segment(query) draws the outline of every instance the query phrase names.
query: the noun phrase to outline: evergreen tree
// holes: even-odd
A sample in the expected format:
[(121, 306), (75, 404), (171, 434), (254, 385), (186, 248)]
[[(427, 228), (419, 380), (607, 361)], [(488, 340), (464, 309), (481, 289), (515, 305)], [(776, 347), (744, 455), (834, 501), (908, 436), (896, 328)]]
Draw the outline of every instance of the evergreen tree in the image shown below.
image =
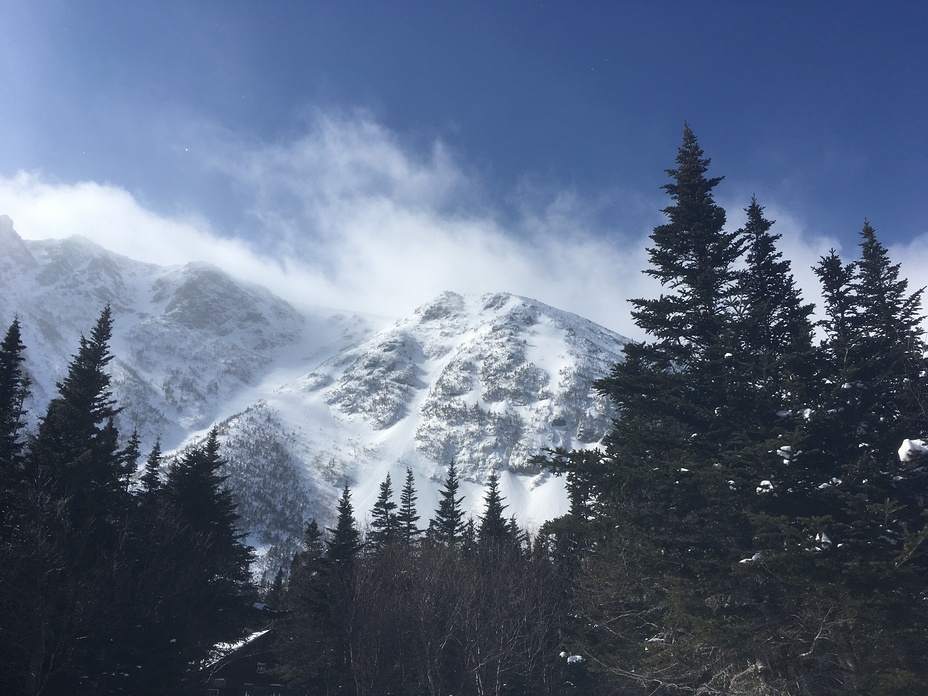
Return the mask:
[(473, 518), (469, 516), (467, 520), (462, 526), (459, 541), (459, 547), (461, 554), (465, 557), (473, 556), (478, 547), (478, 534), (477, 527)]
[(229, 640), (240, 635), (255, 595), (250, 573), (254, 550), (243, 542), (244, 534), (237, 527), (239, 518), (231, 491), (225, 486), (226, 476), (220, 472), (225, 463), (220, 454), (218, 432), (214, 427), (203, 443), (190, 448), (169, 469), (163, 492), (184, 531), (184, 539), (175, 542), (190, 565), (185, 570), (186, 591), (174, 606), (172, 620), (177, 622), (178, 642), (188, 660), (202, 659), (210, 647), (221, 640)]
[(156, 442), (147, 458), (143, 473), (140, 479), (141, 487), (140, 494), (144, 500), (149, 500), (161, 490), (163, 485), (160, 471), (162, 463), (162, 456), (160, 438)]
[(354, 516), (350, 490), (346, 481), (337, 506), (337, 517), (335, 529), (329, 529), (331, 536), (327, 543), (327, 557), (331, 562), (346, 568), (350, 566), (361, 547), (361, 537)]
[[(740, 425), (729, 416), (730, 376), (726, 360), (732, 351), (739, 274), (734, 266), (746, 242), (741, 232), (724, 232), (725, 213), (713, 200), (712, 190), (722, 179), (705, 177), (709, 165), (690, 128), (686, 126), (675, 169), (667, 170), (673, 181), (664, 187), (675, 203), (664, 210), (669, 222), (654, 228), (648, 273), (671, 292), (654, 300), (633, 299), (635, 322), (655, 339), (653, 343), (629, 343), (624, 347), (625, 359), (595, 386), (615, 402), (620, 412), (613, 431), (606, 438), (608, 464), (597, 466), (585, 461), (575, 477), (612, 514), (629, 515), (628, 523), (666, 544), (676, 545), (688, 557), (734, 555), (745, 542), (743, 522), (737, 517), (736, 493), (728, 482), (748, 476), (744, 471), (727, 467), (720, 442)], [(715, 538), (703, 533), (712, 528)]]
[[(549, 531), (569, 533), (573, 544), (590, 555), (575, 583), (597, 598), (591, 603), (578, 592), (575, 598), (579, 634), (616, 664), (635, 665), (636, 675), (659, 674), (664, 683), (696, 691), (716, 669), (705, 664), (708, 653), (730, 665), (746, 659), (743, 636), (758, 628), (748, 609), (753, 601), (739, 574), (741, 560), (754, 554), (756, 489), (768, 464), (767, 441), (779, 426), (770, 424), (782, 406), (782, 386), (792, 377), (787, 357), (810, 336), (807, 311), (776, 252), (762, 208), (752, 200), (745, 229), (725, 232), (725, 212), (713, 201), (712, 190), (722, 179), (706, 177), (709, 164), (688, 125), (666, 190), (674, 203), (663, 210), (669, 221), (653, 230), (648, 273), (665, 288), (659, 299), (633, 299), (635, 321), (654, 341), (625, 345), (624, 358), (596, 387), (615, 402), (619, 414), (605, 440), (605, 452), (556, 453), (558, 465), (567, 469), (572, 503), (578, 517), (573, 524), (550, 525)], [(790, 338), (764, 331), (761, 322), (772, 321), (794, 333)], [(647, 655), (641, 656), (636, 646), (649, 645)], [(621, 575), (609, 570), (621, 562)], [(745, 268), (738, 267), (746, 250)]]
[(852, 284), (856, 271), (856, 263), (845, 264), (833, 248), (827, 255), (821, 258), (819, 264), (813, 269), (820, 281), (824, 300), (825, 318), (819, 323), (826, 333), (823, 356), (831, 362), (823, 368), (824, 378), (831, 382), (850, 367), (849, 350), (853, 341), (856, 307)]
[(455, 464), (453, 460), (449, 466), (445, 483), (440, 495), (439, 506), (435, 513), (435, 517), (431, 520), (429, 529), (430, 537), (441, 544), (454, 545), (460, 540), (464, 515), (461, 505), (464, 498), (457, 498), (459, 484)]
[(124, 488), (128, 491), (131, 485), (131, 479), (137, 468), (140, 455), (141, 438), (137, 430), (134, 430), (131, 435), (124, 448), (118, 453), (120, 464), (122, 471), (122, 480)]
[(325, 558), (325, 547), (322, 532), (315, 520), (310, 520), (304, 533), (303, 550), (294, 555), (290, 568), (290, 576), (284, 594), (281, 618), (275, 622), (276, 635), (275, 648), (280, 660), (278, 673), (293, 684), (308, 687), (312, 693), (333, 693), (341, 681), (339, 609), (334, 600), (338, 597), (332, 584), (331, 569)]
[(499, 489), (499, 475), (493, 470), (488, 479), (485, 501), (485, 511), (480, 520), (478, 531), (478, 537), (481, 544), (498, 543), (511, 538), (511, 531), (509, 525), (503, 515), (504, 511), (508, 506), (504, 505)]
[(713, 201), (712, 191), (722, 178), (706, 178), (709, 163), (690, 128), (687, 124), (684, 129), (683, 142), (676, 159), (677, 168), (667, 170), (673, 181), (663, 186), (675, 203), (663, 210), (669, 221), (655, 228), (651, 236), (654, 245), (648, 249), (650, 266), (645, 273), (657, 279), (671, 293), (656, 299), (635, 299), (632, 315), (638, 325), (657, 340), (657, 344), (678, 369), (684, 370), (717, 346), (723, 336), (730, 300), (737, 276), (734, 266), (742, 251), (743, 241), (740, 232), (724, 232), (725, 211)]
[(810, 318), (814, 306), (803, 302), (791, 271), (791, 265), (775, 247), (781, 236), (770, 232), (774, 223), (763, 217), (764, 209), (754, 196), (745, 211), (748, 217), (745, 225), (740, 231), (747, 246), (746, 267), (738, 277), (737, 295), (740, 303), (739, 314), (731, 328), (735, 334), (730, 341), (734, 353), (728, 357), (729, 370), (739, 381), (740, 393), (729, 400), (728, 417), (750, 420), (753, 427), (763, 428), (778, 419), (778, 412), (799, 408), (807, 397), (805, 385), (813, 376), (812, 336), (813, 328)]
[(266, 590), (264, 597), (264, 603), (273, 609), (278, 608), (283, 598), (284, 586), (284, 570), (281, 566), (277, 571), (271, 585)]
[(25, 412), (24, 403), (29, 393), (29, 379), (23, 368), (25, 357), (25, 346), (22, 342), (19, 319), (15, 317), (0, 345), (0, 469), (5, 477), (19, 469), (21, 462), (23, 446), (22, 431)]
[(124, 513), (128, 500), (124, 484), (122, 461), (118, 449), (118, 436), (113, 420), (118, 411), (110, 389), (110, 377), (106, 369), (112, 358), (109, 347), (112, 330), (112, 313), (107, 305), (93, 328), (89, 339), (81, 335), (79, 351), (70, 364), (65, 378), (58, 385), (58, 396), (51, 401), (28, 448), (27, 464), (33, 480), (46, 482), (55, 498), (67, 500), (73, 524), (80, 528), (87, 524), (99, 533), (120, 514)]
[(400, 526), (396, 511), (397, 505), (392, 499), (393, 494), (391, 479), (389, 473), (381, 484), (378, 497), (374, 505), (371, 515), (371, 522), (368, 540), (374, 550), (379, 550), (396, 542), (400, 534)]
[(22, 342), (19, 319), (15, 317), (0, 345), (0, 540), (4, 539), (17, 497), (16, 493), (23, 479), (23, 444), (22, 429), (24, 424), (25, 410), (24, 404), (29, 392), (29, 379), (23, 368), (25, 347)]
[(410, 544), (423, 532), (418, 527), (419, 517), (416, 505), (417, 498), (413, 473), (411, 468), (407, 466), (405, 483), (400, 495), (400, 506), (397, 515), (397, 520), (401, 537), (406, 544)]
[(79, 349), (35, 433), (28, 441), (23, 465), (24, 507), (22, 513), (31, 531), (18, 540), (19, 546), (41, 549), (23, 569), (23, 576), (14, 582), (29, 588), (22, 604), (29, 607), (21, 622), (29, 668), (25, 686), (31, 691), (43, 689), (76, 690), (79, 682), (89, 686), (81, 688), (102, 688), (113, 676), (107, 669), (116, 658), (127, 618), (117, 611), (117, 593), (126, 579), (128, 563), (125, 535), (132, 500), (124, 484), (121, 452), (114, 420), (117, 409), (111, 393), (107, 367), (112, 357), (108, 349), (112, 328), (111, 310), (106, 306), (87, 339), (81, 336)]
[(925, 430), (926, 415), (919, 400), (919, 387), (925, 368), (925, 344), (923, 340), (921, 305), (922, 289), (909, 293), (907, 279), (900, 277), (900, 265), (890, 263), (887, 249), (879, 242), (871, 225), (866, 220), (861, 233), (861, 257), (857, 264), (853, 288), (858, 310), (854, 318), (856, 377), (866, 388), (858, 397), (861, 403), (861, 414), (866, 420), (859, 428), (865, 432), (866, 441), (884, 457), (893, 454), (903, 438)]

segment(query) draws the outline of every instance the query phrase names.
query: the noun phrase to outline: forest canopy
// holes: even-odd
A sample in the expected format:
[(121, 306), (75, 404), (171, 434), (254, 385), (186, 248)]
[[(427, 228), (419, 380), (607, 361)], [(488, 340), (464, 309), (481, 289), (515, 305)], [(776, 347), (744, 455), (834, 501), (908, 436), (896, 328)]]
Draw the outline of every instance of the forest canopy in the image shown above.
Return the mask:
[(218, 431), (166, 460), (157, 444), (143, 461), (138, 435), (118, 433), (108, 370), (113, 317), (108, 306), (77, 351), (33, 432), (26, 427), (29, 389), (19, 320), (14, 318), (0, 347), (0, 689), (12, 695), (204, 693), (211, 649), (255, 629), (270, 629), (274, 676), (299, 693), (372, 695), (691, 694), (879, 695), (928, 693), (928, 513), (926, 507), (928, 412), (921, 290), (911, 290), (869, 221), (863, 220), (857, 256), (849, 261), (832, 250), (815, 265), (823, 300), (818, 321), (798, 288), (774, 227), (757, 196), (745, 202), (746, 223), (733, 231), (713, 194), (724, 179), (709, 175), (710, 162), (687, 125), (673, 167), (667, 170), (665, 222), (653, 229), (645, 272), (660, 283), (659, 296), (631, 299), (632, 316), (648, 339), (626, 344), (623, 357), (594, 386), (617, 406), (612, 429), (596, 449), (539, 452), (536, 462), (565, 477), (571, 510), (530, 536), (509, 516), (496, 471), (488, 477), (482, 516), (465, 518), (455, 464), (451, 462), (431, 520), (421, 522), (411, 469), (397, 495), (389, 475), (383, 481), (366, 530), (358, 526), (347, 480), (330, 529), (308, 519), (300, 550), (265, 588), (254, 585), (253, 560), (226, 481)]

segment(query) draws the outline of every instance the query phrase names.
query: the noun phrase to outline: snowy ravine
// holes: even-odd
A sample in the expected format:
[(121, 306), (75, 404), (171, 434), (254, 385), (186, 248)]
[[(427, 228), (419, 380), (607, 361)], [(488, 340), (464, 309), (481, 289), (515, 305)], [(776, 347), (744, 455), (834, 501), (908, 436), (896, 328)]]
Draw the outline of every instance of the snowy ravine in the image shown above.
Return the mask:
[(476, 518), (482, 510), (482, 487), (491, 471), (498, 471), (509, 514), (531, 529), (567, 510), (563, 480), (530, 466), (529, 459), (546, 447), (595, 447), (608, 429), (612, 415), (607, 402), (590, 388), (619, 358), (625, 339), (589, 321), (533, 300), (502, 293), (473, 298), (447, 292), (389, 327), (383, 320), (320, 309), (302, 313), (264, 289), (240, 281), (207, 264), (163, 267), (123, 258), (81, 238), (25, 242), (15, 232), (10, 219), (0, 215), (0, 319), (6, 326), (18, 314), (27, 348), (27, 366), (34, 380), (33, 417), (44, 409), (77, 346), (80, 333), (89, 331), (104, 305), (110, 303), (114, 314), (113, 389), (122, 411), (119, 424), (124, 437), (137, 428), (147, 449), (159, 437), (165, 450), (179, 449), (218, 425), (229, 476), (249, 538), (271, 568), (292, 552), (308, 517), (328, 524), (344, 483), (351, 485), (356, 513), (362, 525), (388, 472), (398, 493), (408, 465), (414, 471), (423, 525), (432, 515), (449, 461), (457, 462), (467, 511)]

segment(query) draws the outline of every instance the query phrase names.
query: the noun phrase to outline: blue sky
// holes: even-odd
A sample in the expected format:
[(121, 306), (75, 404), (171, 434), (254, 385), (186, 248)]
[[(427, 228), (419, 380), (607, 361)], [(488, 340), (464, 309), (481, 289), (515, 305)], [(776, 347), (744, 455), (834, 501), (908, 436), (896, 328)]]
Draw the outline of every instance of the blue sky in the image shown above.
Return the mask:
[(2, 1), (0, 11), (0, 212), (11, 215), (21, 235), (34, 238), (82, 233), (124, 253), (167, 263), (202, 257), (269, 283), (289, 298), (400, 316), (444, 289), (477, 292), (507, 290), (534, 296), (631, 334), (624, 299), (655, 291), (641, 275), (648, 232), (662, 220), (664, 169), (671, 166), (687, 120), (723, 181), (716, 191), (734, 226), (753, 193), (769, 209), (802, 283), (813, 291), (808, 266), (832, 244), (853, 258), (857, 234), (867, 216), (916, 283), (923, 277), (928, 181), (928, 4), (920, 1), (716, 2), (358, 2)]

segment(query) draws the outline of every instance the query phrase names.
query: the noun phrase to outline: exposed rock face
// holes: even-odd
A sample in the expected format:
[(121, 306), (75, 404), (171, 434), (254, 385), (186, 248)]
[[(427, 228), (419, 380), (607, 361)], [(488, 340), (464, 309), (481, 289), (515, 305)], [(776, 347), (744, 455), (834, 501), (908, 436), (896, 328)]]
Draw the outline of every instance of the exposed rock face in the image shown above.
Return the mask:
[(491, 471), (501, 472), (501, 488), (513, 515), (530, 525), (567, 511), (562, 481), (532, 466), (529, 460), (545, 447), (595, 447), (610, 427), (611, 408), (590, 386), (620, 358), (624, 338), (585, 319), (532, 300), (502, 293), (470, 298), (448, 291), (420, 308), (412, 315), (376, 332), (362, 316), (321, 311), (303, 314), (265, 290), (239, 281), (207, 264), (163, 268), (118, 256), (82, 238), (37, 242), (20, 240), (8, 218), (0, 217), (0, 322), (19, 315), (27, 348), (27, 365), (34, 379), (33, 417), (43, 411), (77, 346), (79, 334), (90, 330), (103, 306), (110, 303), (115, 317), (112, 370), (114, 394), (122, 408), (119, 425), (124, 437), (137, 428), (146, 447), (160, 437), (164, 449), (178, 448), (215, 425), (219, 426), (230, 486), (238, 497), (243, 522), (271, 568), (291, 554), (309, 516), (328, 522), (339, 490), (347, 480), (354, 490), (355, 508), (362, 522), (388, 472), (397, 490), (409, 465), (414, 471), (424, 525), (434, 509), (439, 485), (451, 460), (457, 463), (468, 510), (477, 517), (482, 510), (482, 485)]

